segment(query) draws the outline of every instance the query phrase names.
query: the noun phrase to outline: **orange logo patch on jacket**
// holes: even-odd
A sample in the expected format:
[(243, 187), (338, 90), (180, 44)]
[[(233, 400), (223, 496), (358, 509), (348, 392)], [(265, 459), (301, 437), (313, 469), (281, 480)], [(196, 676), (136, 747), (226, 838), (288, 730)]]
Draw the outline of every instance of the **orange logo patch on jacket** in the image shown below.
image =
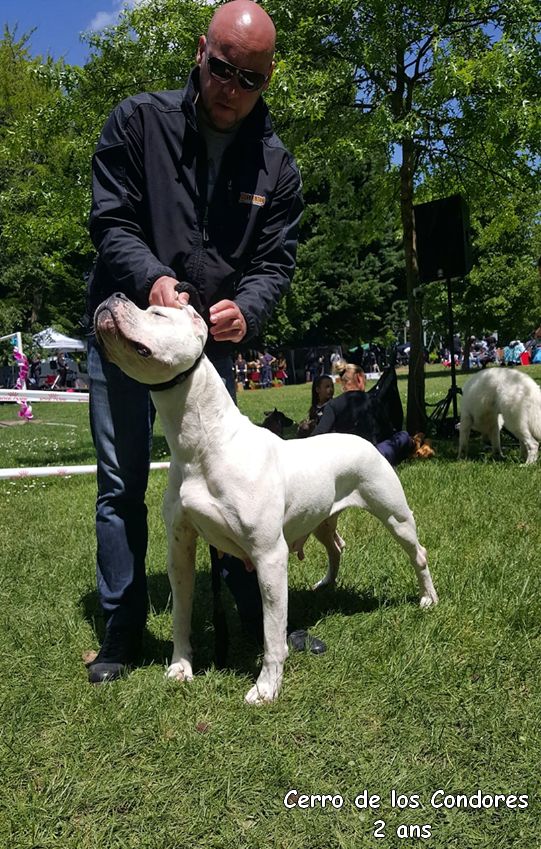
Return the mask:
[(261, 207), (265, 205), (266, 201), (265, 195), (263, 196), (246, 192), (240, 192), (239, 201), (241, 203), (259, 206)]

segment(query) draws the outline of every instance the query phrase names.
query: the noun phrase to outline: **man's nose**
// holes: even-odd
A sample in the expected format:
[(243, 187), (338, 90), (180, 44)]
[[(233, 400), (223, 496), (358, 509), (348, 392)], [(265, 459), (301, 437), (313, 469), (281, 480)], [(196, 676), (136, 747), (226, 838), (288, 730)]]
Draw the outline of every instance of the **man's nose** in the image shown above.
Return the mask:
[(237, 95), (241, 89), (238, 79), (234, 74), (224, 83), (224, 85), (229, 95), (234, 94), (232, 95)]

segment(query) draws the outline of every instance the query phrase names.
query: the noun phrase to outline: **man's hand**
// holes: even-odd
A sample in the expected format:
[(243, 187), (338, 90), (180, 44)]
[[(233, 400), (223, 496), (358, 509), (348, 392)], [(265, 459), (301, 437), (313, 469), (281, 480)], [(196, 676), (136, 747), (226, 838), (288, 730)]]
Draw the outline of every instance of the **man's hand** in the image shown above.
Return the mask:
[(162, 276), (155, 281), (151, 289), (149, 297), (149, 304), (153, 306), (161, 306), (178, 308), (183, 305), (189, 303), (189, 296), (186, 292), (178, 293), (175, 288), (179, 281), (177, 279), (167, 276)]
[(209, 315), (210, 325), (210, 333), (215, 341), (223, 341), (240, 342), (246, 334), (247, 330), (246, 321), (240, 309), (235, 302), (228, 300), (223, 300), (210, 307)]

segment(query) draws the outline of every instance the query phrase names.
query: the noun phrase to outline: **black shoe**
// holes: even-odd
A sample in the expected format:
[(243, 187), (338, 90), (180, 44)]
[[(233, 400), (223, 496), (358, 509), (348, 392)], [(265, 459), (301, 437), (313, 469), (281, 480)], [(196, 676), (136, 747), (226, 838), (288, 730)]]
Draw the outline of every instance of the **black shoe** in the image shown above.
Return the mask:
[(141, 657), (142, 631), (109, 626), (106, 630), (103, 642), (97, 657), (87, 666), (89, 683), (98, 684), (116, 680), (127, 674), (133, 666), (137, 664)]
[(101, 662), (97, 659), (88, 666), (88, 681), (93, 684), (98, 684), (105, 683), (116, 680), (127, 675), (132, 665), (115, 662)]
[(326, 644), (318, 638), (313, 636), (307, 631), (303, 629), (291, 631), (288, 636), (288, 644), (291, 650), (300, 652), (303, 651), (309, 651), (312, 653), (317, 655), (325, 653), (327, 649)]

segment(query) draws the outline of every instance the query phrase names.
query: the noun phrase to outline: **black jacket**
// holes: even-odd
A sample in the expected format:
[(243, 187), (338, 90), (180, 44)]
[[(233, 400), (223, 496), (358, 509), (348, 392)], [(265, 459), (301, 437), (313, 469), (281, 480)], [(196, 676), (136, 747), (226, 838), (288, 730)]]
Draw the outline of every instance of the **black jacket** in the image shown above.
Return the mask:
[(322, 416), (311, 436), (332, 432), (355, 434), (366, 439), (375, 445), (391, 437), (394, 430), (385, 410), (374, 395), (361, 390), (350, 390), (343, 393), (325, 404)]
[[(140, 94), (123, 101), (108, 118), (93, 159), (93, 203), (90, 218), (90, 235), (99, 255), (89, 285), (88, 307), (90, 316), (105, 297), (120, 290), (141, 307), (146, 309), (151, 286), (163, 274), (191, 283), (198, 289), (205, 309), (222, 298), (234, 299), (246, 318), (248, 330), (246, 340), (257, 335), (280, 297), (288, 290), (294, 270), (299, 219), (302, 213), (301, 180), (295, 162), (272, 129), (268, 111), (261, 98), (245, 121), (224, 156), (210, 205), (206, 203), (207, 177), (206, 146), (198, 131), (194, 103), (198, 94), (199, 68), (194, 69), (185, 90)], [(231, 345), (209, 341), (208, 346), (226, 354)]]

